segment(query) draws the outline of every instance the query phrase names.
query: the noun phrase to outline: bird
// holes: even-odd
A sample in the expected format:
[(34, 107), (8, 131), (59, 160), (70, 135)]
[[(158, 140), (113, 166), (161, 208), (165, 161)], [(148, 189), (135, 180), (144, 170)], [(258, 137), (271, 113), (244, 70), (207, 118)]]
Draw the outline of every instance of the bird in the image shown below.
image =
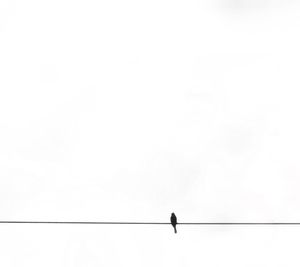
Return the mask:
[(175, 214), (176, 213), (172, 213), (170, 218), (172, 226), (174, 227), (174, 229), (175, 235), (177, 232), (176, 226), (177, 224), (177, 218)]

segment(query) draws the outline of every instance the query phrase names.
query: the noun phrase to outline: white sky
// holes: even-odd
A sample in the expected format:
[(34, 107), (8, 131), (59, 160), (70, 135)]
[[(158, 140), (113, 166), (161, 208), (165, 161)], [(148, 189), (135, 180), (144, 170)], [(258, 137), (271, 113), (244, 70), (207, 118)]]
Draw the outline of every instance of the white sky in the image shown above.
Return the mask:
[[(300, 33), (300, 6), (297, 1), (269, 0), (195, 0), (175, 1), (165, 0), (143, 1), (132, 0), (124, 1), (63, 0), (41, 1), (0, 0), (0, 220), (53, 220), (152, 221), (167, 222), (173, 210), (181, 221), (300, 221), (300, 173), (299, 158), (300, 144), (299, 107)], [(179, 235), (174, 235), (171, 226), (114, 226), (0, 225), (0, 266), (77, 266), (203, 266), (208, 267), (231, 266), (300, 266), (297, 245), (300, 235), (300, 227), (216, 227), (178, 226)]]

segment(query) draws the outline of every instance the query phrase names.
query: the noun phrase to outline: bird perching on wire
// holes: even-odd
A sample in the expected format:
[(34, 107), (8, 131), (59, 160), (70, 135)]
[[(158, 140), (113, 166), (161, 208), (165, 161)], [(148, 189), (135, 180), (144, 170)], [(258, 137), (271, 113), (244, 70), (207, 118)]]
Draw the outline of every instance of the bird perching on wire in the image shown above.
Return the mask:
[(177, 218), (175, 214), (176, 213), (172, 213), (170, 218), (172, 226), (174, 227), (174, 229), (175, 235), (177, 232), (176, 226), (177, 224)]

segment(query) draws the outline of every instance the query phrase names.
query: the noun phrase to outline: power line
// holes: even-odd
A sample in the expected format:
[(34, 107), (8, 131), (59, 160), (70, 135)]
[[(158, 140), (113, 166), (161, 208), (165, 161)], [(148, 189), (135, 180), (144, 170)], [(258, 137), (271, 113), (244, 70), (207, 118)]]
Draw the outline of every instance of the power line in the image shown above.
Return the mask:
[(177, 224), (186, 225), (300, 225), (300, 222), (202, 222), (198, 223), (179, 223)]
[[(172, 223), (168, 222), (121, 222), (113, 221), (115, 222), (107, 221), (0, 221), (0, 224), (80, 224), (85, 225), (83, 224), (90, 225), (144, 225), (169, 225)], [(203, 225), (201, 226), (210, 225), (263, 225), (300, 225), (300, 222), (181, 222), (183, 223), (178, 222), (177, 225)]]
[(109, 222), (91, 221), (0, 221), (0, 224), (129, 224), (154, 224), (169, 224), (171, 223), (152, 222)]

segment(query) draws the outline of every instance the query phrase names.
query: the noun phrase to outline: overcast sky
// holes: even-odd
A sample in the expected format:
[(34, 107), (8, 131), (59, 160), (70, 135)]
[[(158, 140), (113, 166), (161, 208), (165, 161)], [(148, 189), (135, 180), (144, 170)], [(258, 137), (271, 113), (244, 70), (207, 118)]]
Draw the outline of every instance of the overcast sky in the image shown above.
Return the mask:
[[(181, 1), (159, 0), (146, 1), (92, 0), (62, 0), (42, 1), (0, 0), (0, 220), (41, 220), (146, 221), (169, 222), (170, 212), (175, 212), (179, 222), (254, 221), (300, 221), (300, 169), (299, 160), (300, 142), (299, 107), (300, 65), (300, 4), (291, 0), (189, 0)], [(0, 266), (58, 267), (127, 266), (203, 266), (208, 267), (299, 266), (298, 246), (300, 227), (215, 227), (179, 226), (177, 236), (169, 225), (110, 226), (24, 225), (0, 225)]]

